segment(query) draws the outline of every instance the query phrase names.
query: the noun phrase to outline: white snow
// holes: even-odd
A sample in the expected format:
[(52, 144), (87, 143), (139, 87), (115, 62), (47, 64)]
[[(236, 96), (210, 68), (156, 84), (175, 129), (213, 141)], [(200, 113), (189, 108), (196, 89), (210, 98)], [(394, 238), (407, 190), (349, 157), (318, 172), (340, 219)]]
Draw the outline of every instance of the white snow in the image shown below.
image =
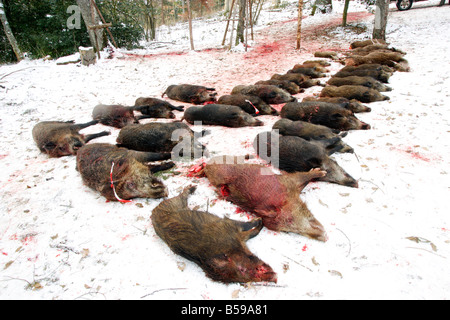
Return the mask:
[[(209, 280), (198, 266), (173, 253), (156, 235), (149, 219), (153, 208), (162, 200), (136, 199), (130, 204), (111, 203), (84, 185), (75, 167), (75, 157), (51, 159), (39, 152), (32, 139), (31, 130), (37, 122), (47, 120), (75, 120), (79, 123), (90, 121), (92, 108), (99, 103), (132, 105), (139, 96), (159, 96), (170, 84), (189, 83), (216, 87), (219, 95), (228, 94), (235, 85), (252, 83), (269, 78), (273, 73), (284, 73), (295, 64), (312, 58), (315, 50), (347, 49), (351, 41), (372, 37), (373, 15), (360, 14), (359, 24), (369, 27), (362, 35), (338, 27), (333, 34), (324, 32), (322, 25), (341, 19), (342, 3), (334, 2), (335, 13), (305, 18), (303, 28), (306, 35), (300, 52), (295, 51), (296, 12), (294, 3), (279, 12), (265, 10), (248, 52), (219, 50), (224, 30), (224, 21), (194, 21), (196, 51), (190, 52), (188, 38), (181, 42), (178, 32), (186, 27), (171, 27), (171, 37), (162, 31), (157, 36), (162, 48), (132, 51), (141, 56), (131, 56), (121, 49), (112, 60), (103, 58), (94, 66), (56, 65), (56, 61), (30, 60), (0, 67), (0, 166), (0, 299), (359, 299), (450, 299), (449, 260), (450, 256), (449, 179), (450, 141), (449, 132), (450, 66), (447, 59), (450, 53), (448, 30), (450, 6), (437, 7), (439, 0), (416, 2), (411, 10), (399, 13), (392, 2), (388, 22), (387, 38), (391, 45), (406, 52), (412, 72), (394, 74), (389, 81), (393, 91), (386, 93), (392, 100), (369, 104), (373, 112), (356, 115), (372, 126), (371, 130), (350, 132), (344, 141), (355, 149), (355, 154), (333, 154), (340, 165), (360, 182), (357, 189), (322, 182), (309, 184), (300, 196), (327, 231), (329, 239), (325, 244), (294, 234), (278, 233), (265, 229), (248, 243), (249, 249), (278, 272), (278, 284), (226, 285)], [(198, 185), (197, 191), (190, 199), (190, 204), (218, 215), (243, 220), (248, 219), (247, 215), (237, 213), (234, 205), (218, 199), (216, 193), (205, 179), (188, 178), (185, 173), (194, 163), (178, 163), (180, 175), (164, 177), (172, 198), (190, 183)], [(258, 132), (269, 130), (278, 117), (262, 116), (265, 127), (236, 129), (208, 126), (212, 133), (201, 140), (213, 154), (241, 155), (253, 152), (251, 143)], [(107, 127), (113, 134), (93, 141), (114, 143), (119, 130)], [(364, 6), (352, 1), (349, 13), (365, 12)], [(102, 132), (106, 127), (98, 125), (84, 129), (83, 133)], [(321, 91), (319, 87), (313, 87), (297, 98)], [(333, 62), (332, 74), (343, 66)]]

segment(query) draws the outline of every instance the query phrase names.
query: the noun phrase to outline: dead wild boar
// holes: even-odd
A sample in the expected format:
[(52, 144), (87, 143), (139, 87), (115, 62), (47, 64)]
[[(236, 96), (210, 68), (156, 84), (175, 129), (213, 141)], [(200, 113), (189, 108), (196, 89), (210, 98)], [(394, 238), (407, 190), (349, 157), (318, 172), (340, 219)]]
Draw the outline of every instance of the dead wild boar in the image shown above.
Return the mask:
[(377, 44), (388, 45), (384, 40), (380, 39), (370, 39), (366, 40), (363, 40), (355, 41), (351, 43), (350, 48), (353, 49), (363, 47), (370, 45)]
[(395, 71), (394, 69), (388, 66), (380, 64), (360, 64), (362, 65), (354, 66), (347, 66), (343, 67), (340, 71), (345, 71), (345, 72), (349, 71), (349, 72), (357, 70), (359, 71), (364, 70), (371, 70), (382, 71), (386, 72), (389, 76), (393, 75)]
[(256, 126), (263, 126), (264, 123), (241, 109), (240, 107), (232, 105), (216, 104), (210, 104), (200, 107), (189, 107), (184, 113), (183, 120), (185, 120), (191, 124), (195, 124), (195, 122), (201, 122), (202, 125), (216, 125), (237, 128), (235, 127)]
[(357, 76), (361, 76), (365, 77), (366, 76), (371, 77), (383, 83), (388, 83), (390, 78), (392, 74), (389, 72), (387, 72), (381, 68), (375, 69), (365, 69), (355, 68), (351, 70), (349, 69), (345, 69), (348, 67), (344, 67), (333, 76), (336, 77), (340, 77)]
[(331, 63), (329, 61), (325, 60), (318, 59), (320, 60), (308, 60), (303, 62), (303, 65), (307, 65), (311, 64), (318, 65), (324, 67), (331, 66)]
[(210, 88), (202, 86), (186, 84), (182, 84), (180, 85), (170, 85), (162, 95), (162, 96), (167, 95), (170, 99), (189, 103), (194, 104), (203, 104), (209, 102), (215, 102), (217, 93), (215, 92), (215, 88)]
[(139, 120), (144, 119), (149, 117), (145, 116), (140, 116), (136, 117), (133, 110), (133, 107), (128, 107), (120, 105), (105, 105), (101, 104), (96, 106), (93, 110), (92, 115), (93, 119), (104, 125), (111, 126), (117, 128), (122, 128), (130, 124), (134, 124), (139, 123)]
[(339, 130), (333, 130), (325, 126), (302, 121), (294, 121), (287, 119), (280, 119), (273, 125), (272, 130), (278, 131), (279, 134), (285, 136), (297, 136), (322, 147), (326, 150), (327, 154), (330, 155), (335, 152), (346, 153), (344, 152), (353, 153), (355, 150), (342, 141), (342, 138), (346, 136), (348, 132), (339, 133)]
[(373, 45), (368, 45), (364, 47), (361, 47), (353, 49), (350, 53), (350, 54), (363, 56), (375, 51), (394, 52), (398, 52), (404, 54), (402, 55), (406, 55), (406, 53), (398, 49), (387, 46), (389, 45), (381, 44), (371, 44)]
[(135, 105), (133, 109), (140, 112), (144, 115), (146, 115), (152, 118), (161, 118), (172, 119), (176, 118), (176, 117), (173, 111), (184, 111), (184, 106), (175, 106), (168, 102), (167, 101), (151, 97), (141, 97), (136, 100)]
[(273, 85), (241, 85), (234, 87), (231, 93), (232, 94), (256, 95), (264, 101), (269, 104), (280, 104), (285, 103), (291, 101), (296, 101), (296, 98), (294, 97), (285, 90)]
[(376, 90), (380, 92), (392, 91), (392, 88), (375, 79), (371, 77), (350, 76), (348, 77), (332, 77), (328, 80), (327, 84), (332, 86), (355, 85), (360, 85)]
[(330, 128), (342, 131), (355, 130), (365, 130), (370, 129), (371, 126), (361, 121), (354, 115), (352, 111), (344, 108), (337, 104), (319, 101), (306, 101), (308, 102), (287, 103), (282, 109), (280, 114), (282, 118), (286, 118), (295, 121), (303, 121), (326, 126)]
[(312, 214), (306, 205), (300, 198), (300, 193), (310, 180), (325, 176), (326, 172), (319, 170), (312, 170), (308, 172), (300, 172), (280, 175), (276, 174), (269, 168), (263, 165), (244, 163), (240, 157), (223, 156), (211, 159), (206, 165), (204, 172), (207, 178), (223, 198), (252, 213), (262, 218), (264, 226), (271, 230), (297, 233), (321, 241), (327, 241), (326, 232), (320, 223)]
[(346, 65), (351, 66), (356, 66), (364, 64), (377, 64), (386, 65), (390, 67), (395, 67), (400, 62), (405, 62), (404, 54), (397, 52), (385, 52), (375, 51), (363, 56), (356, 55), (352, 55), (346, 59)]
[(255, 85), (274, 85), (280, 88), (285, 90), (292, 95), (294, 95), (304, 91), (304, 89), (299, 87), (295, 82), (288, 81), (286, 80), (281, 80), (272, 79), (268, 80), (262, 80), (255, 83)]
[(288, 71), (288, 73), (293, 73), (302, 74), (307, 76), (313, 79), (318, 78), (322, 78), (326, 76), (326, 74), (318, 70), (318, 68), (314, 67), (302, 67), (298, 66)]
[[(263, 132), (257, 135), (254, 142), (254, 148), (261, 159), (271, 163), (279, 169), (288, 172), (308, 172), (315, 168), (319, 168), (328, 174), (321, 177), (317, 177), (317, 181), (323, 181), (356, 188), (358, 187), (358, 182), (345, 171), (337, 162), (330, 158), (324, 148), (318, 145), (296, 136), (282, 136), (273, 131), (271, 132)], [(278, 157), (277, 161), (273, 161), (273, 157)]]
[(97, 191), (109, 201), (117, 201), (126, 200), (134, 198), (162, 198), (168, 195), (167, 189), (161, 181), (152, 175), (153, 173), (173, 167), (174, 163), (166, 163), (161, 165), (153, 166), (145, 164), (146, 162), (165, 160), (170, 158), (170, 153), (158, 153), (140, 152), (129, 150), (125, 148), (120, 148), (114, 145), (103, 143), (95, 143), (87, 145), (80, 149), (77, 155), (77, 169), (81, 175), (83, 183), (92, 189)]
[(329, 69), (325, 68), (326, 67), (319, 62), (315, 62), (309, 61), (311, 62), (305, 62), (302, 64), (296, 64), (292, 69), (294, 70), (298, 68), (316, 68), (314, 69), (318, 72), (324, 73), (329, 73), (330, 71)]
[(344, 85), (339, 87), (333, 86), (327, 86), (323, 88), (320, 94), (321, 97), (342, 97), (346, 98), (350, 100), (355, 99), (363, 103), (368, 103), (372, 102), (389, 100), (390, 98), (388, 96), (382, 95), (379, 91), (362, 86), (358, 85)]
[(199, 138), (206, 132), (196, 133), (190, 129), (188, 125), (180, 122), (164, 123), (159, 123), (156, 122), (144, 124), (127, 126), (120, 130), (119, 134), (116, 141), (118, 146), (125, 147), (133, 150), (151, 152), (174, 152), (174, 156), (189, 157), (187, 156), (201, 157), (206, 152), (206, 148), (198, 142), (196, 138)]
[(239, 107), (246, 112), (252, 115), (260, 114), (258, 115), (278, 115), (278, 111), (276, 110), (257, 96), (252, 95), (234, 94), (226, 95), (222, 96), (218, 99), (217, 104), (232, 105)]
[(286, 74), (275, 74), (270, 78), (273, 80), (279, 80), (288, 81), (292, 82), (296, 84), (301, 88), (309, 88), (313, 86), (320, 86), (322, 85), (319, 79), (312, 79), (309, 77), (299, 73), (288, 73)]
[(346, 98), (340, 97), (313, 97), (309, 96), (303, 98), (302, 102), (313, 101), (319, 101), (333, 103), (338, 104), (345, 108), (350, 110), (355, 113), (367, 112), (371, 112), (371, 108), (354, 99), (350, 100)]
[(188, 197), (195, 192), (196, 187), (191, 186), (185, 188), (180, 195), (162, 202), (152, 211), (151, 220), (157, 234), (169, 247), (173, 252), (199, 265), (208, 277), (215, 281), (226, 283), (271, 282), (277, 282), (277, 276), (270, 266), (261, 260), (250, 251), (244, 242), (258, 235), (263, 226), (260, 218), (246, 222), (241, 222), (219, 217), (204, 211), (192, 210), (188, 207)]
[(110, 135), (110, 132), (104, 131), (99, 133), (84, 135), (79, 133), (79, 131), (90, 126), (97, 124), (98, 120), (96, 120), (83, 124), (76, 124), (72, 121), (65, 122), (53, 121), (47, 121), (41, 122), (35, 125), (32, 131), (32, 136), (40, 151), (52, 157), (59, 157), (71, 155), (75, 155), (80, 148), (93, 139), (105, 136)]

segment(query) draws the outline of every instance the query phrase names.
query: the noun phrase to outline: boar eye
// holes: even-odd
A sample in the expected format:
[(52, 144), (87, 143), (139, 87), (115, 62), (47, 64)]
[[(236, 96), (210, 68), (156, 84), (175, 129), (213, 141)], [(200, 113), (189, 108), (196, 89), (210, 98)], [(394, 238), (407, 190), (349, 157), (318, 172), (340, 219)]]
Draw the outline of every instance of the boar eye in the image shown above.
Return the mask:
[(155, 182), (151, 184), (151, 187), (154, 188), (160, 187), (161, 184), (159, 182)]

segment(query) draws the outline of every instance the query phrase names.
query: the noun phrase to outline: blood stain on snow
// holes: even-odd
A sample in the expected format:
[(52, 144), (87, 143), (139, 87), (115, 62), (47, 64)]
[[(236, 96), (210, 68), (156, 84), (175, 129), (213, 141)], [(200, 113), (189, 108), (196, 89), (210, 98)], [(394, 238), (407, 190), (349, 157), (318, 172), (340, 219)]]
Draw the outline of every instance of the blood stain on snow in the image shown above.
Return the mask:
[(424, 154), (417, 151), (412, 147), (402, 147), (398, 148), (391, 148), (393, 149), (400, 152), (405, 153), (414, 159), (419, 160), (430, 163), (430, 162), (435, 161), (442, 161), (441, 157), (437, 156), (429, 155), (425, 156)]

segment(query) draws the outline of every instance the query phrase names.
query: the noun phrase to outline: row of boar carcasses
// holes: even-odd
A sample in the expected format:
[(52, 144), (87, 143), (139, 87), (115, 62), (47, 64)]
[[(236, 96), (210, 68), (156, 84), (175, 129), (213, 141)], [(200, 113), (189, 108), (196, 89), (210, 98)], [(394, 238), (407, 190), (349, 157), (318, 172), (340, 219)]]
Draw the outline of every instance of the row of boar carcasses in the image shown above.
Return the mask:
[[(192, 170), (195, 175), (207, 178), (216, 189), (218, 195), (256, 216), (254, 220), (245, 222), (223, 219), (209, 213), (189, 209), (188, 198), (197, 188), (193, 185), (186, 187), (180, 195), (163, 201), (153, 210), (151, 218), (156, 232), (174, 252), (198, 264), (211, 279), (223, 282), (277, 281), (277, 276), (270, 266), (252, 254), (245, 244), (248, 239), (256, 236), (263, 226), (276, 231), (293, 232), (321, 241), (327, 241), (326, 231), (298, 195), (311, 180), (326, 181), (356, 188), (359, 183), (348, 174), (329, 156), (335, 152), (354, 152), (343, 140), (349, 130), (368, 130), (371, 126), (357, 119), (355, 113), (371, 111), (364, 103), (390, 99), (379, 92), (392, 90), (385, 84), (395, 70), (406, 71), (407, 65), (404, 54), (383, 44), (368, 41), (353, 43), (345, 61), (347, 65), (330, 78), (326, 85), (319, 82), (325, 75), (329, 63), (323, 60), (310, 61), (294, 67), (285, 74), (276, 74), (272, 78), (249, 85), (237, 85), (231, 93), (218, 98), (214, 88), (192, 85), (172, 85), (164, 93), (172, 100), (198, 105), (186, 109), (157, 98), (139, 98), (133, 107), (98, 105), (93, 112), (93, 121), (85, 124), (52, 121), (38, 123), (33, 130), (33, 137), (40, 150), (52, 157), (77, 155), (77, 168), (86, 186), (96, 190), (108, 200), (125, 202), (137, 197), (162, 198), (169, 196), (165, 184), (152, 174), (176, 166), (172, 159), (179, 142), (172, 141), (175, 130), (181, 130), (191, 143), (188, 148), (179, 148), (184, 155), (193, 158), (205, 156), (207, 150), (194, 138), (197, 133), (184, 123), (236, 127), (264, 125), (257, 115), (281, 116), (270, 132), (259, 133), (254, 140), (255, 154), (281, 171), (277, 175), (267, 165), (247, 162), (245, 157), (225, 156), (215, 157)], [(116, 145), (87, 142), (110, 132), (86, 135), (78, 133), (82, 128), (99, 123), (120, 129)], [(317, 85), (324, 86), (319, 96), (306, 98), (301, 103), (293, 96), (306, 88)], [(161, 118), (174, 119), (176, 112), (184, 112), (182, 121), (139, 124), (139, 120), (147, 118)], [(280, 113), (271, 105), (284, 104)]]

